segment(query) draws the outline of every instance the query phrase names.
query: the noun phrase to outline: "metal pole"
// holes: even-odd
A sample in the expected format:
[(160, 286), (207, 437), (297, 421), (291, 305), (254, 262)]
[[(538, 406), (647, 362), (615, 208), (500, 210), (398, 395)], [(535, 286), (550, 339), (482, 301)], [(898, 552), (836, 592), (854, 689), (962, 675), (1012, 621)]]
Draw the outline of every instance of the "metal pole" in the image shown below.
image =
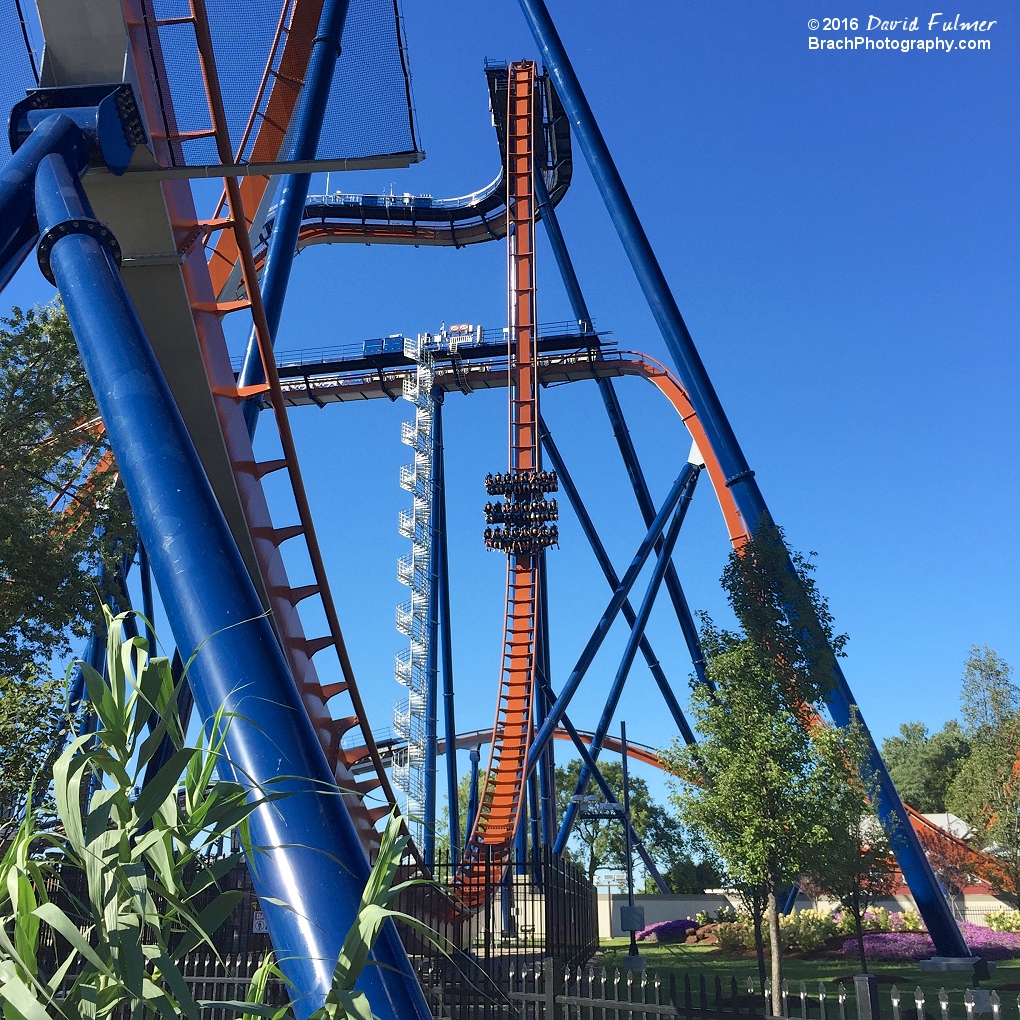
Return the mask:
[(539, 778), (538, 773), (541, 769), (545, 758), (539, 765), (539, 769), (529, 775), (528, 785), (529, 798), (528, 803), (530, 827), (531, 857), (532, 863), (537, 866), (539, 862), (539, 851), (542, 843), (541, 826), (541, 813), (539, 789)]
[(11, 240), (0, 252), (0, 291), (4, 290), (34, 247), (38, 239), (38, 232), (34, 216), (25, 219), (16, 235)]
[[(558, 480), (574, 511), (610, 587), (614, 590), (620, 585), (618, 576), (559, 451), (544, 421), (540, 417), (540, 432), (544, 449), (557, 473)], [(650, 671), (685, 742), (689, 745), (695, 743), (695, 738), (678, 701), (646, 636), (642, 636), (639, 646)], [(637, 617), (628, 599), (620, 609), (629, 627), (633, 628)]]
[[(465, 839), (467, 839), (471, 831), (474, 820), (478, 812), (478, 798), (479, 766), (481, 754), (481, 745), (477, 745), (469, 752), (470, 770), (470, 780), (466, 821), (465, 828)], [(456, 805), (459, 812), (459, 796)]]
[[(325, 0), (297, 107), (288, 132), (290, 141), (282, 161), (308, 161), (316, 158), (325, 110), (327, 104), (350, 0)], [(279, 196), (265, 258), (261, 289), (271, 342), (276, 342), (306, 200), (312, 174), (285, 175), (281, 180)], [(238, 381), (238, 386), (256, 385), (265, 381), (256, 333), (253, 328)], [(254, 434), (261, 404), (249, 399), (242, 407), (250, 436)]]
[(143, 613), (146, 619), (145, 628), (145, 634), (149, 649), (150, 655), (156, 654), (154, 626), (154, 604), (152, 588), (152, 577), (148, 554), (144, 542), (139, 541), (139, 563), (143, 608)]
[[(425, 757), (423, 765), (423, 856), (426, 866), (431, 869), (435, 861), (437, 770), (437, 719), (439, 648), (439, 597), (440, 545), (437, 534), (441, 526), (439, 501), (442, 497), (443, 482), (439, 462), (442, 456), (440, 441), (433, 431), (431, 455), (431, 511), (429, 523), (431, 538), (429, 549), (429, 599), (427, 622), (427, 647), (425, 669), (426, 688), (425, 693)], [(447, 751), (455, 753), (456, 738), (447, 746)], [(434, 409), (439, 416), (441, 405), (437, 403)]]
[[(223, 709), (234, 715), (226, 737), (227, 773), (257, 791), (288, 793), (285, 813), (276, 805), (258, 808), (251, 819), (251, 835), (259, 860), (253, 875), (283, 972), (304, 995), (294, 1004), (298, 1019), (303, 1020), (323, 1004), (345, 936), (356, 915), (370, 866), (342, 797), (335, 796), (335, 781), (282, 652), (106, 244), (95, 236), (98, 230), (81, 186), (59, 156), (44, 157), (36, 178), (37, 213), (52, 272), (60, 290), (152, 567), (178, 646), (197, 650), (188, 676), (204, 719)], [(393, 925), (387, 924), (372, 955), (381, 966), (367, 966), (359, 983), (380, 1016), (389, 1020), (428, 1019), (429, 1010)]]
[(607, 634), (620, 609), (651, 551), (654, 542), (662, 532), (669, 517), (684, 491), (691, 476), (696, 469), (690, 464), (685, 464), (664, 502), (652, 526), (640, 545), (631, 563), (567, 680), (556, 702), (550, 709), (529, 750), (527, 768), (529, 772), (534, 768), (545, 749), (546, 744), (552, 739), (557, 725)]
[[(718, 461), (744, 521), (753, 533), (768, 510), (763, 498), (643, 228), (543, 0), (520, 0), (521, 7), (569, 118), (573, 132), (616, 229), (653, 316)], [(878, 780), (875, 808), (894, 849), (900, 866), (940, 956), (963, 957), (971, 955), (881, 757), (838, 663), (835, 667), (836, 687), (825, 699), (836, 724), (844, 727), (855, 716), (868, 741), (868, 769)]]
[[(601, 716), (589, 745), (589, 752), (593, 760), (597, 760), (608, 732), (653, 607), (690, 503), (698, 475), (694, 473), (677, 507), (660, 551), (635, 623), (630, 633), (621, 661), (610, 688)], [(572, 800), (566, 810), (554, 847), (554, 852), (562, 854), (579, 809), (578, 801)], [(575, 797), (580, 797), (586, 792), (591, 776), (583, 765), (575, 790)]]
[(514, 839), (514, 855), (516, 868), (508, 869), (508, 874), (513, 871), (519, 874), (524, 874), (526, 865), (529, 821), (528, 804), (528, 796), (522, 798), (517, 828)]
[[(539, 763), (538, 773), (540, 786), (542, 846), (551, 846), (557, 824), (555, 760), (555, 741), (550, 741)], [(540, 587), (538, 633), (538, 664), (542, 674), (547, 678), (551, 676), (549, 619), (549, 604), (545, 549), (540, 555), (539, 579)], [(548, 713), (550, 703), (543, 688), (539, 686), (536, 691), (536, 729), (541, 727)]]
[[(623, 796), (623, 814), (625, 821), (625, 855), (628, 896), (628, 907), (634, 907), (633, 859), (632, 854), (630, 801), (629, 796), (629, 781), (628, 756), (625, 721), (621, 721), (622, 788)], [(633, 957), (638, 955), (638, 948), (636, 942), (636, 931), (630, 930), (630, 940), (629, 955)]]
[[(655, 507), (611, 378), (599, 377), (596, 382), (646, 526), (655, 518)], [(591, 332), (591, 317), (584, 298), (554, 209), (541, 174), (536, 174), (536, 192), (544, 225), (566, 290), (576, 318), (585, 332)], [(674, 564), (669, 562), (665, 577), (666, 585), (699, 682), (708, 684), (705, 659), (697, 629)], [(661, 549), (661, 542), (656, 545), (656, 553)]]
[(443, 688), (444, 724), (446, 743), (446, 768), (450, 848), (454, 860), (459, 855), (461, 842), (458, 802), (458, 775), (455, 710), (450, 590), (445, 476), (445, 460), (442, 411), (444, 396), (443, 391), (437, 389), (434, 395), (433, 452), (433, 469), (438, 475), (438, 488), (433, 505), (437, 518), (438, 528), (432, 540), (438, 544), (438, 567), (439, 575), (435, 594), (438, 599)]
[[(4, 256), (4, 263), (0, 268), (0, 275), (9, 280), (26, 253), (26, 245), (37, 233), (33, 185), (37, 168), (44, 157), (52, 153), (60, 153), (78, 175), (83, 172), (88, 162), (88, 146), (81, 131), (70, 118), (64, 115), (55, 115), (45, 119), (7, 160), (0, 175), (0, 248)], [(26, 233), (26, 223), (31, 233)]]

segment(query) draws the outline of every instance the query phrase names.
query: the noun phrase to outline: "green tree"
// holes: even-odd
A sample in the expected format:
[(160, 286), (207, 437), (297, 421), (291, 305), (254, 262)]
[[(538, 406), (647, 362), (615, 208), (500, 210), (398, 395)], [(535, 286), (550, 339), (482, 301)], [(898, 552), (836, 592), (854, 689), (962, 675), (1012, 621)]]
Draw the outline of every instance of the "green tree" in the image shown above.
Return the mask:
[(892, 850), (888, 838), (871, 806), (875, 799), (875, 779), (868, 779), (868, 750), (866, 738), (855, 718), (848, 728), (816, 726), (811, 733), (817, 757), (816, 775), (819, 784), (816, 793), (828, 808), (823, 818), (825, 836), (815, 844), (803, 886), (834, 897), (853, 916), (862, 972), (867, 973), (862, 916), (873, 898), (890, 894), (895, 884)]
[(770, 939), (774, 1009), (779, 1016), (782, 978), (776, 888), (806, 872), (814, 860), (814, 847), (827, 839), (824, 770), (801, 717), (802, 707), (787, 703), (788, 674), (747, 639), (707, 629), (708, 677), (717, 690), (699, 684), (693, 692), (692, 707), (701, 741), (693, 748), (675, 745), (664, 756), (669, 770), (681, 780), (674, 783), (673, 799), (686, 826), (699, 831), (724, 863), (730, 876), (748, 890), (764, 890)]
[[(718, 874), (676, 817), (653, 799), (644, 779), (631, 773), (629, 777), (631, 814), (633, 827), (673, 892), (703, 891), (702, 879), (712, 883), (718, 880)], [(573, 828), (567, 854), (593, 880), (599, 870), (623, 870), (626, 866), (623, 826), (616, 819), (584, 818), (579, 815)], [(562, 817), (576, 788), (582, 764), (580, 759), (571, 759), (566, 765), (556, 767), (557, 802), (558, 816)], [(599, 768), (618, 800), (622, 802), (622, 764), (617, 761), (600, 761)], [(601, 792), (593, 784), (588, 790), (601, 798)]]
[(897, 789), (904, 801), (923, 813), (946, 812), (946, 800), (949, 788), (971, 753), (970, 742), (957, 720), (951, 719), (938, 732), (931, 734), (922, 722), (901, 723), (899, 735), (886, 738), (882, 746), (882, 755)]
[[(754, 902), (764, 893), (772, 948), (773, 1008), (778, 1015), (781, 1003), (781, 962), (775, 887), (810, 859), (809, 848), (820, 830), (824, 805), (814, 796), (814, 755), (807, 729), (816, 719), (814, 707), (838, 684), (837, 658), (843, 655), (848, 636), (835, 633), (828, 603), (815, 584), (813, 559), (789, 550), (783, 532), (765, 512), (750, 539), (731, 553), (720, 581), (743, 630), (739, 635), (719, 631), (703, 616), (703, 647), (709, 662), (709, 678), (719, 687), (719, 696), (702, 685), (695, 690), (694, 709), (709, 750), (678, 751), (676, 765), (690, 782), (676, 795), (685, 821), (701, 827), (734, 878)], [(762, 958), (760, 924), (755, 923), (760, 968)]]
[(968, 734), (975, 739), (996, 734), (1013, 725), (1020, 710), (1020, 689), (1012, 682), (1013, 668), (987, 645), (979, 647), (975, 645), (971, 649), (965, 664), (961, 693), (961, 712)]
[(118, 594), (118, 569), (125, 537), (133, 536), (130, 510), (117, 477), (70, 327), (60, 302), (26, 312), (15, 308), (9, 318), (0, 319), (0, 835), (19, 819), (31, 780), (51, 763), (61, 722), (61, 687), (51, 675), (52, 662), (70, 652), (72, 639), (83, 637), (102, 616), (99, 602), (108, 594)]
[(783, 696), (787, 705), (812, 705), (836, 686), (837, 658), (843, 656), (848, 635), (834, 633), (832, 616), (827, 600), (820, 592), (814, 579), (813, 553), (808, 556), (788, 550), (783, 530), (774, 524), (766, 511), (749, 542), (730, 554), (721, 579), (722, 586), (746, 636), (763, 656), (771, 660), (770, 670), (782, 680)]
[(1013, 668), (989, 648), (973, 646), (965, 666), (961, 695), (961, 710), (971, 742), (971, 755), (958, 772), (948, 791), (946, 807), (972, 825), (978, 845), (1001, 861), (1001, 876), (995, 876), (998, 890), (1017, 903), (1020, 890), (1020, 767), (1017, 756), (1020, 742), (1020, 693), (1012, 682)]
[(30, 676), (15, 678), (0, 676), (0, 846), (16, 830), (27, 805), (28, 791), (35, 785), (41, 792), (48, 784), (48, 776), (53, 759), (60, 749), (59, 737), (64, 728), (63, 685), (55, 679)]
[[(97, 587), (102, 565), (118, 565), (124, 538), (133, 534), (129, 507), (110, 462), (108, 447), (98, 421), (96, 406), (63, 307), (56, 302), (24, 313), (16, 307), (9, 318), (0, 319), (0, 677), (25, 679), (47, 673), (51, 659), (71, 652), (70, 638), (84, 636), (101, 617)], [(117, 570), (109, 569), (107, 589), (115, 588)]]

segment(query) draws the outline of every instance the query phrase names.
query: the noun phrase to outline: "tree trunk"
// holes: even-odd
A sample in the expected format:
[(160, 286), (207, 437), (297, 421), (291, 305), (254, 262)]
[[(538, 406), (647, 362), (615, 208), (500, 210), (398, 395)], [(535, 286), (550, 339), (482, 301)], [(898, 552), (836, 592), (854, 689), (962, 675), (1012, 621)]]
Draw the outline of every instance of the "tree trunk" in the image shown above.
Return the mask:
[(782, 992), (781, 988), (782, 976), (781, 951), (779, 933), (779, 914), (774, 882), (770, 882), (768, 890), (767, 903), (767, 913), (770, 937), (771, 949), (772, 1012), (774, 1017), (782, 1016)]
[(759, 978), (763, 991), (764, 990), (766, 981), (766, 971), (763, 934), (762, 929), (762, 912), (756, 905), (753, 917), (753, 927), (758, 968)]
[(863, 931), (859, 892), (858, 888), (855, 886), (852, 893), (851, 902), (851, 907), (854, 918), (855, 928), (858, 946), (860, 963), (863, 975), (868, 973)]
[(767, 976), (766, 972), (764, 943), (762, 927), (764, 908), (764, 888), (749, 890), (748, 896), (752, 919), (753, 930), (757, 960), (759, 981), (764, 995), (765, 984)]

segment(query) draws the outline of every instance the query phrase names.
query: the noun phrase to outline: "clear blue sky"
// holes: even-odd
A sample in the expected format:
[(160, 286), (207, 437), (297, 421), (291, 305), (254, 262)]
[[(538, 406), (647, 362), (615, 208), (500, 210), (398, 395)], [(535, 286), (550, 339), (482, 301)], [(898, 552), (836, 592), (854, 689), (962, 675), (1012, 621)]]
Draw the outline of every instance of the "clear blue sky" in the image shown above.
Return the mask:
[[(766, 500), (796, 549), (818, 551), (818, 581), (850, 643), (845, 670), (877, 739), (913, 718), (937, 728), (956, 711), (960, 671), (970, 645), (986, 643), (1020, 665), (1017, 544), (1012, 521), (1018, 501), (1018, 18), (1015, 4), (982, 2), (959, 10), (968, 19), (996, 19), (988, 52), (810, 52), (808, 20), (826, 15), (920, 18), (916, 34), (870, 32), (870, 38), (955, 38), (926, 30), (933, 8), (899, 10), (800, 3), (552, 1), (551, 12)], [(408, 501), (397, 483), (398, 466), (409, 458), (398, 433), (411, 405), (383, 402), (293, 411), (295, 431), (348, 642), (375, 728), (389, 727), (392, 703), (404, 692), (392, 679), (392, 657), (403, 641), (393, 627), (393, 606), (406, 595), (395, 579), (395, 558), (408, 548), (396, 531), (396, 511)], [(348, 245), (308, 249), (297, 261), (278, 348), (288, 350), (437, 328), (442, 321), (505, 324), (505, 247), (495, 242), (459, 251)], [(483, 58), (533, 58), (537, 52), (514, 2), (426, 4), (405, 0), (416, 111), (427, 161), (405, 171), (330, 176), (331, 189), (460, 195), (494, 178), (499, 158), (488, 113)], [(482, 548), (483, 475), (505, 463), (505, 391), (448, 398), (446, 412), (458, 724), (464, 729), (491, 725), (499, 666), (505, 562)], [(573, 183), (559, 210), (562, 224), (598, 328), (613, 330), (620, 345), (669, 360), (579, 153)], [(596, 390), (588, 383), (544, 392), (544, 411), (618, 566), (629, 559), (643, 532)], [(562, 682), (609, 596), (575, 523), (561, 524), (562, 548), (550, 555), (555, 681)], [(692, 606), (729, 619), (717, 582), (727, 553), (726, 535), (706, 479), (679, 542), (676, 560)], [(689, 442), (666, 403), (636, 379), (617, 385), (657, 500), (686, 459)], [(674, 735), (644, 665), (637, 665), (619, 711), (635, 739), (661, 746)], [(578, 725), (593, 725), (626, 635), (617, 625), (570, 713)], [(690, 666), (665, 599), (648, 630), (669, 677), (684, 695)], [(540, 320), (572, 317), (544, 238), (539, 249)], [(7, 290), (11, 302), (29, 303), (48, 294), (32, 265)]]

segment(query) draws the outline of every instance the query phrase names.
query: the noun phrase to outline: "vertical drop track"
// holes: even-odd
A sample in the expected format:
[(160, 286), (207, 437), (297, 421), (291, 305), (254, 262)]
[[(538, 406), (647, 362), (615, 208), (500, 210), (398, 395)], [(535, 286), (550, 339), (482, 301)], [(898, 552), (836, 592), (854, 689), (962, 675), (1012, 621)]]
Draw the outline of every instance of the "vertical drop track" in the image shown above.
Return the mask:
[(526, 762), (531, 737), (538, 610), (540, 551), (555, 541), (557, 531), (542, 523), (555, 517), (554, 504), (545, 503), (544, 492), (555, 487), (555, 479), (540, 472), (539, 455), (536, 319), (534, 136), (536, 88), (535, 63), (528, 61), (511, 64), (509, 71), (507, 133), (509, 354), (509, 473), (486, 478), (488, 494), (505, 496), (506, 501), (486, 505), (487, 522), (504, 524), (504, 528), (486, 529), (487, 546), (508, 552), (507, 590), (503, 655), (499, 693), (488, 768), (457, 884), (460, 898), (471, 905), (484, 899), (488, 868), (502, 868), (509, 859), (526, 794)]

